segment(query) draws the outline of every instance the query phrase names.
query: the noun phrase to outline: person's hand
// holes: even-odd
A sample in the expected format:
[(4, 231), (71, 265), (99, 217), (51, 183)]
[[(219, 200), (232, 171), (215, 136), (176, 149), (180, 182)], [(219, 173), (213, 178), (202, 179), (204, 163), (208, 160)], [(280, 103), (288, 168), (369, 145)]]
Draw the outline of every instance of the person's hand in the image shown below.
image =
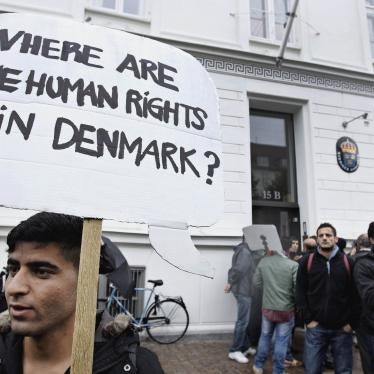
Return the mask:
[(227, 293), (229, 293), (231, 289), (231, 285), (230, 284), (226, 284), (224, 288), (224, 292)]
[(314, 327), (318, 326), (319, 323), (318, 322), (313, 320), (314, 321), (311, 321), (308, 325), (307, 323), (307, 328), (316, 328)]
[(349, 333), (351, 333), (353, 330), (351, 326), (349, 325), (351, 324), (345, 324), (347, 325), (343, 326), (343, 328), (342, 328), (344, 332)]

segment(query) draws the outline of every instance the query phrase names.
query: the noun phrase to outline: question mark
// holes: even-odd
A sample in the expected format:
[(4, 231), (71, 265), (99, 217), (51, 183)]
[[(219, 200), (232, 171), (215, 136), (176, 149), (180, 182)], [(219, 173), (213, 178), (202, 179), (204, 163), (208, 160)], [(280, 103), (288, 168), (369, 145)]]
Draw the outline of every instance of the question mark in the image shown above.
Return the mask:
[[(219, 158), (214, 152), (210, 151), (206, 151), (204, 154), (209, 160), (210, 156), (213, 156), (214, 160), (213, 164), (209, 164), (208, 167), (208, 171), (207, 175), (210, 177), (213, 177), (214, 173), (214, 169), (218, 168), (220, 165), (220, 160)], [(211, 178), (207, 178), (206, 181), (207, 184), (211, 185), (213, 182)]]

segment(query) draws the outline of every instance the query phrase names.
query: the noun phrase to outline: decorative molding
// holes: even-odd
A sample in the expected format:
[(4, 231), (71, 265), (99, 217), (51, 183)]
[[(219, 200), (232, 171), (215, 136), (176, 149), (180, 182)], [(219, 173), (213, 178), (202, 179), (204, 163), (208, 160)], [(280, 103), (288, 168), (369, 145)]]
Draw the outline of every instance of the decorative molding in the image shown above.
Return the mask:
[(233, 75), (248, 78), (271, 81), (274, 82), (299, 86), (347, 93), (357, 95), (374, 97), (374, 82), (367, 80), (350, 78), (327, 73), (323, 73), (309, 70), (287, 67), (278, 68), (274, 65), (263, 63), (230, 59), (214, 55), (208, 55), (191, 52), (209, 72)]

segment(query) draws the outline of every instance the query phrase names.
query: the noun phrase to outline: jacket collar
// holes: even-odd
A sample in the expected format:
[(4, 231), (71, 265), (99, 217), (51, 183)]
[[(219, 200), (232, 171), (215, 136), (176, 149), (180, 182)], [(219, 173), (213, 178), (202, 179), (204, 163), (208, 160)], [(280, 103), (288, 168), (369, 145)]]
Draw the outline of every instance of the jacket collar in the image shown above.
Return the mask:
[[(330, 255), (329, 258), (326, 259), (329, 261), (331, 261), (332, 258), (336, 256), (339, 252), (339, 247), (336, 245), (335, 245), (333, 250), (332, 250)], [(322, 256), (326, 258), (322, 253), (322, 252), (319, 246), (317, 248), (317, 252)]]

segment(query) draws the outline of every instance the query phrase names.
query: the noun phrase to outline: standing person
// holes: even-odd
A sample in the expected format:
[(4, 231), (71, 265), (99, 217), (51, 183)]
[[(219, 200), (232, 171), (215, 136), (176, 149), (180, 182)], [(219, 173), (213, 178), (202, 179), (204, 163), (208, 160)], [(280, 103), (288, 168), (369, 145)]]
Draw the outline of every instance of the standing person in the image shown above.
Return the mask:
[(371, 250), (371, 244), (367, 234), (365, 233), (359, 235), (357, 239), (355, 240), (354, 245), (350, 253), (350, 257), (351, 255), (355, 261), (362, 256), (364, 256), (370, 252)]
[(362, 256), (358, 256), (361, 252), (356, 255), (356, 260), (354, 270), (354, 278), (361, 301), (362, 312), (359, 325), (356, 331), (362, 364), (364, 374), (374, 374), (374, 222), (371, 222), (368, 229), (368, 237), (372, 245), (371, 251)]
[(297, 262), (291, 260), (282, 254), (268, 249), (267, 254), (260, 262), (253, 277), (253, 282), (255, 287), (263, 287), (262, 316), (262, 323), (261, 334), (254, 363), (253, 370), (254, 374), (262, 374), (264, 365), (272, 347), (272, 339), (274, 333), (275, 335), (273, 354), (273, 374), (284, 374), (284, 364), (288, 345), (294, 324), (295, 288), (297, 270), (298, 266)]
[(240, 363), (247, 363), (248, 361), (245, 355), (246, 352), (249, 348), (249, 339), (247, 333), (247, 328), (250, 320), (251, 300), (251, 284), (255, 266), (252, 254), (243, 236), (243, 241), (234, 248), (234, 253), (232, 257), (232, 265), (228, 272), (228, 282), (223, 289), (227, 293), (232, 292), (237, 302), (237, 320), (235, 324), (233, 342), (228, 357)]
[(299, 256), (299, 240), (293, 238), (290, 243), (290, 245), (287, 252), (288, 257), (293, 260), (297, 257)]
[(317, 242), (318, 246), (316, 251), (304, 257), (300, 264), (297, 277), (297, 307), (303, 311), (306, 327), (304, 351), (304, 363), (307, 374), (318, 374), (322, 373), (327, 348), (331, 343), (336, 374), (347, 374), (352, 373), (352, 328), (356, 319), (356, 304), (355, 291), (351, 272), (352, 262), (336, 245), (337, 241), (336, 229), (329, 223), (321, 223), (317, 230)]
[[(79, 217), (44, 212), (34, 215), (11, 230), (7, 237), (8, 251), (8, 275), (5, 285), (5, 293), (9, 308), (11, 331), (1, 334), (0, 343), (0, 372), (6, 374), (69, 373), (72, 360), (72, 343), (74, 328), (77, 283), (83, 222)], [(95, 336), (93, 367), (95, 373), (108, 374), (124, 373), (124, 371), (148, 374), (163, 373), (156, 355), (147, 349), (138, 346), (138, 335), (124, 323), (121, 330), (112, 324), (109, 328), (100, 312), (97, 316), (97, 328)]]
[(317, 247), (317, 243), (315, 239), (313, 237), (309, 237), (305, 239), (303, 243), (304, 254), (308, 254), (313, 252), (315, 251)]

